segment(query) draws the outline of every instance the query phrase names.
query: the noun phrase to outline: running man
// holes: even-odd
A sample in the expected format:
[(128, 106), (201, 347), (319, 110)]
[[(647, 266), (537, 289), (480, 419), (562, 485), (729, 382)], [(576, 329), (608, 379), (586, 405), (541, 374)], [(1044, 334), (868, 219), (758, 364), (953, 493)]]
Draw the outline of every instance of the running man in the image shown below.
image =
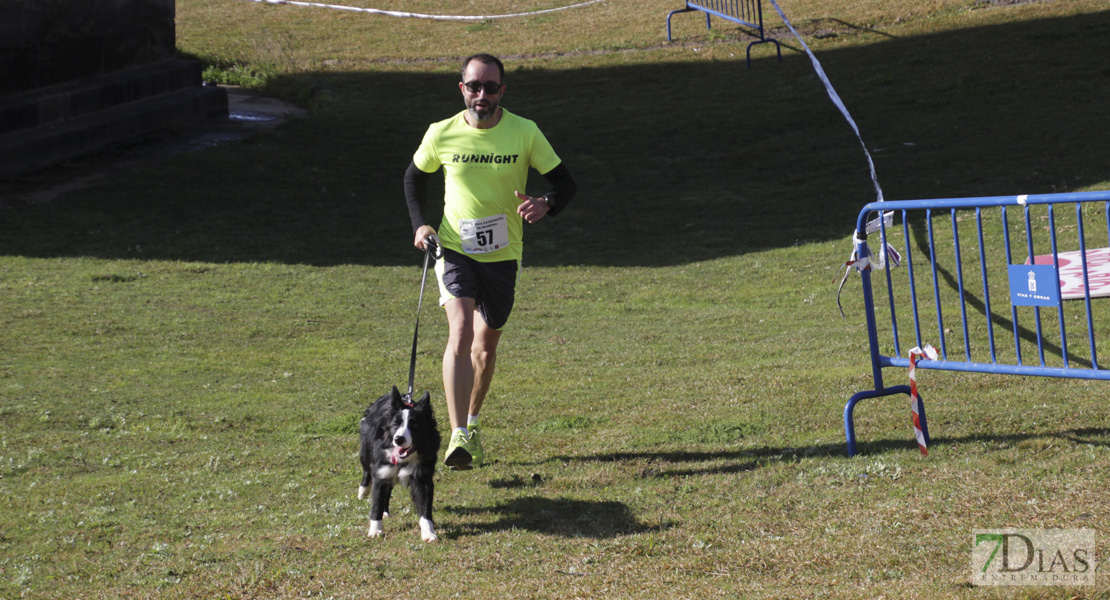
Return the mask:
[[(444, 463), (453, 470), (467, 470), (486, 461), (480, 436), (479, 414), (493, 378), (498, 344), (514, 303), (523, 250), (523, 222), (534, 223), (547, 216), (556, 216), (571, 200), (578, 190), (572, 176), (534, 122), (504, 110), (499, 104), (506, 91), (503, 62), (488, 54), (477, 54), (464, 60), (459, 86), (466, 110), (430, 126), (405, 173), (404, 188), (417, 248), (425, 250), (427, 237), (437, 235), (445, 255), (435, 263), (442, 304), (449, 322), (449, 335), (443, 359), (443, 382), (452, 432)], [(423, 218), (429, 178), (442, 167), (445, 179), (444, 215), (438, 231)], [(530, 168), (537, 169), (553, 187), (540, 197), (523, 194)]]

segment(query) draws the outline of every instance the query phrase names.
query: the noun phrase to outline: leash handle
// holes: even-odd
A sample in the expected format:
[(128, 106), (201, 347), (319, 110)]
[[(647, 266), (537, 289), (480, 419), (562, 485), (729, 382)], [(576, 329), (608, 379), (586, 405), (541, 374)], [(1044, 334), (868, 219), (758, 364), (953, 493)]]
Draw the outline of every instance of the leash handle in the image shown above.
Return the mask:
[(433, 252), (433, 256), (437, 260), (443, 256), (443, 249), (436, 234), (431, 234), (425, 238), (426, 250), (430, 248)]
[(417, 345), (419, 330), (419, 323), (428, 269), (429, 259), (434, 256), (437, 260), (443, 256), (442, 246), (438, 242), (438, 238), (433, 234), (424, 239), (426, 245), (424, 258), (420, 292), (416, 316), (416, 321), (412, 345), (408, 386), (408, 390), (403, 399), (408, 406), (415, 404), (413, 399)]

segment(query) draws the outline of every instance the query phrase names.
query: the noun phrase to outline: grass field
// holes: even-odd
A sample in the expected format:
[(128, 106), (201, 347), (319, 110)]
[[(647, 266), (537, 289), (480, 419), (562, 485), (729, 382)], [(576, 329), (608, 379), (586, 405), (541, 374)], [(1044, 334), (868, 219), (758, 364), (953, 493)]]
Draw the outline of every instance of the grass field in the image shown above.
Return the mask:
[[(1104, 383), (933, 372), (919, 373), (934, 442), (926, 459), (917, 452), (904, 397), (864, 402), (856, 412), (861, 455), (846, 458), (841, 413), (849, 396), (871, 385), (858, 276), (844, 287), (845, 320), (837, 313), (836, 286), (859, 207), (875, 199), (863, 151), (768, 1), (766, 26), (784, 44), (781, 64), (767, 45), (755, 47), (750, 70), (743, 59), (749, 37), (735, 27), (691, 13), (674, 17), (675, 43), (665, 43), (664, 19), (680, 2), (615, 0), (529, 18), (449, 23), (226, 0), (177, 0), (178, 47), (210, 65), (209, 73), (302, 103), (310, 114), (247, 140), (144, 164), (43, 203), (0, 201), (0, 598), (1108, 598), (1110, 584), (1100, 555), (1094, 587), (972, 587), (972, 531), (1007, 527), (1094, 529), (1104, 553), (1109, 529), (1110, 415)], [(782, 8), (816, 52), (871, 148), (887, 200), (1110, 189), (1106, 144), (1110, 121), (1110, 11), (1102, 1), (782, 0)], [(524, 272), (483, 421), (491, 465), (471, 472), (438, 472), (435, 512), (440, 543), (422, 544), (407, 497), (396, 497), (384, 539), (367, 539), (369, 505), (357, 500), (356, 423), (366, 405), (406, 378), (420, 272), (402, 196), (401, 175), (428, 124), (462, 109), (456, 86), (458, 60), (478, 50), (507, 57), (505, 106), (538, 122), (579, 181), (580, 194), (566, 213), (527, 228)], [(553, 1), (349, 0), (351, 5), (412, 12), (492, 15), (557, 7)], [(441, 310), (424, 307), (416, 388), (432, 392), (441, 425), (447, 423), (438, 366), (447, 324)], [(64, 168), (0, 183), (8, 197), (66, 174)]]

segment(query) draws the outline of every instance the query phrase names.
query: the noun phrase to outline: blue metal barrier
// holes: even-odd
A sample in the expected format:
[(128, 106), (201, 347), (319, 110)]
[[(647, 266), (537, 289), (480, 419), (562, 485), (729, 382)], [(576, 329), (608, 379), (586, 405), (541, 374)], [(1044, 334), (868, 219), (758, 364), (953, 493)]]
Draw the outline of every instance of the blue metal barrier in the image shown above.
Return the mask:
[[(940, 355), (938, 360), (917, 360), (916, 368), (923, 369), (1100, 380), (1110, 380), (1110, 370), (1099, 366), (1096, 332), (1110, 333), (1110, 305), (1096, 315), (1091, 293), (1110, 295), (1110, 278), (1105, 267), (1110, 253), (1093, 249), (1110, 245), (1110, 191), (1095, 192), (975, 198), (875, 202), (865, 205), (858, 216), (854, 259), (877, 258), (869, 246), (866, 233), (869, 221), (879, 238), (878, 248), (891, 248), (901, 254), (902, 266), (894, 267), (887, 256), (879, 283), (874, 285), (870, 266), (862, 268), (861, 277), (874, 389), (855, 393), (845, 405), (844, 419), (848, 456), (857, 454), (853, 412), (860, 400), (910, 392), (909, 385), (884, 387), (882, 368), (909, 368), (908, 348), (935, 345)], [(1028, 289), (1012, 284), (1013, 276), (1024, 277), (1032, 265), (1051, 266), (1051, 281), (1041, 282), (1040, 292), (1031, 274)], [(974, 227), (976, 242), (961, 241), (960, 226)], [(1066, 306), (1060, 277), (1069, 277), (1068, 293), (1077, 301)], [(1011, 244), (1011, 228), (1025, 235), (1016, 250)], [(1056, 328), (1042, 322), (1042, 312), (1055, 312)], [(922, 314), (926, 311), (935, 313), (935, 331)], [(930, 439), (923, 409), (920, 424), (926, 440)], [(915, 247), (925, 265), (923, 275), (915, 263)], [(1064, 312), (1073, 314), (1070, 339)], [(1009, 310), (996, 315), (995, 308), (1009, 304)], [(1011, 224), (1011, 213), (1021, 213), (1017, 224)], [(894, 213), (890, 222), (874, 216)], [(877, 311), (885, 312), (881, 330)], [(1036, 348), (1035, 358), (1022, 351)], [(920, 293), (928, 285), (933, 294)]]
[(667, 40), (672, 42), (671, 27), (671, 19), (673, 15), (685, 12), (700, 11), (706, 14), (707, 29), (711, 29), (711, 17), (715, 16), (755, 29), (759, 39), (747, 45), (747, 64), (750, 69), (751, 62), (751, 50), (752, 46), (765, 43), (773, 43), (776, 48), (778, 60), (782, 61), (781, 46), (777, 40), (766, 38), (763, 24), (761, 0), (687, 0), (685, 8), (670, 12), (667, 17)]

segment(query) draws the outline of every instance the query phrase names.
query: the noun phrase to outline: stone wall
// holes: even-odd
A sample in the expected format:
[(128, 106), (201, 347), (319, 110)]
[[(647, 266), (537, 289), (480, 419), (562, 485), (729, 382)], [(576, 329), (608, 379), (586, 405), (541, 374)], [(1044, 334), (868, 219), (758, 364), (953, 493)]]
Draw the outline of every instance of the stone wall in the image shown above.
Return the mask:
[(37, 88), (171, 58), (175, 55), (175, 0), (0, 0), (0, 95)]
[(33, 170), (160, 131), (180, 128), (205, 117), (227, 117), (227, 99), (225, 89), (202, 86), (200, 64), (175, 59), (175, 0), (0, 0), (0, 178)]

